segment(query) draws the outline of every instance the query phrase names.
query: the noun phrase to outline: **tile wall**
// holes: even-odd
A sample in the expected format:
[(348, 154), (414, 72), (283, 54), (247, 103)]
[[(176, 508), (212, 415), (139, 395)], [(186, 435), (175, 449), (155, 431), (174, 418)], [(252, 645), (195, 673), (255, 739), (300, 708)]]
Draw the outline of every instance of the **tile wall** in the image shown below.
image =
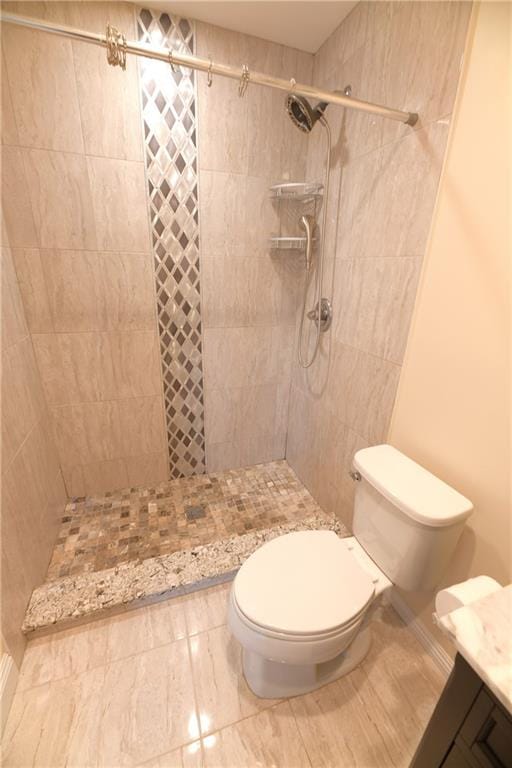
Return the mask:
[[(285, 113), (283, 93), (249, 85), (245, 98), (238, 98), (238, 82), (214, 77), (209, 89), (206, 76), (198, 75), (201, 272), (206, 448), (208, 472), (285, 457), (289, 388), (297, 299), (304, 267), (295, 255), (273, 256), (268, 249), (268, 237), (280, 227), (280, 213), (269, 200), (268, 188), (274, 181), (303, 179), (306, 168), (307, 139), (292, 126)], [(198, 22), (196, 26), (198, 55), (231, 64), (310, 82), (313, 56), (296, 50)], [(293, 226), (300, 215), (295, 211)]]
[[(457, 86), (471, 5), (464, 2), (399, 3), (395, 2), (359, 3), (314, 56), (314, 84), (341, 90), (350, 83), (354, 97), (420, 113), (420, 120), (414, 129), (395, 122), (330, 107), (326, 113), (333, 129), (332, 181), (326, 237), (326, 274), (323, 294), (333, 298), (334, 316), (331, 333), (324, 338), (318, 361), (306, 372), (294, 364), (287, 450), (287, 459), (320, 504), (350, 524), (354, 485), (347, 475), (356, 449), (386, 441), (419, 277), (431, 220)], [(308, 176), (315, 179), (323, 162), (324, 136), (317, 126), (308, 146)]]
[[(153, 93), (150, 67), (140, 71), (129, 56), (126, 72), (106, 66), (104, 52), (90, 46), (5, 26), (4, 208), (23, 299), (68, 493), (77, 496), (163, 480), (205, 470), (213, 471), (281, 458), (285, 455), (291, 363), (297, 300), (304, 267), (295, 255), (271, 256), (267, 238), (282, 226), (283, 214), (269, 201), (268, 188), (272, 182), (304, 178), (308, 140), (292, 127), (285, 113), (283, 94), (252, 86), (241, 100), (236, 82), (215, 78), (210, 89), (203, 74), (195, 82), (186, 71), (172, 75), (158, 70)], [(313, 56), (285, 47), (204, 24), (195, 25), (197, 54), (310, 82)], [(7, 9), (101, 31), (108, 19), (131, 37), (148, 35), (144, 23), (136, 30), (134, 8), (122, 3), (8, 3)], [(187, 182), (177, 211), (161, 183), (166, 119), (173, 111), (180, 131), (171, 140), (189, 138), (164, 170), (174, 186)], [(175, 19), (167, 31), (160, 24), (159, 31), (169, 42), (191, 48), (193, 37)], [(198, 283), (197, 226), (200, 230), (200, 279)], [(290, 228), (295, 230), (300, 211), (292, 212)], [(172, 101), (171, 86), (178, 92), (180, 109)], [(177, 350), (175, 324), (184, 336)], [(199, 211), (194, 177), (199, 176)]]
[(43, 581), (52, 552), (66, 498), (64, 486), (56, 450), (51, 434), (50, 422), (20, 293), (20, 286), (16, 276), (11, 252), (3, 236), (1, 252), (2, 387), (1, 446), (2, 461), (1, 492), (1, 629), (6, 648), (19, 667), (25, 644), (20, 628), (32, 590)]
[[(104, 51), (89, 45), (6, 25), (2, 31), (3, 52), (2, 93), (6, 109), (3, 121), (3, 210), (17, 275), (68, 494), (74, 496), (165, 480), (168, 474), (162, 388), (146, 198), (137, 65), (129, 56), (126, 72), (107, 65)], [(125, 3), (8, 3), (7, 9), (101, 32), (109, 19), (130, 37), (135, 38), (134, 7)]]

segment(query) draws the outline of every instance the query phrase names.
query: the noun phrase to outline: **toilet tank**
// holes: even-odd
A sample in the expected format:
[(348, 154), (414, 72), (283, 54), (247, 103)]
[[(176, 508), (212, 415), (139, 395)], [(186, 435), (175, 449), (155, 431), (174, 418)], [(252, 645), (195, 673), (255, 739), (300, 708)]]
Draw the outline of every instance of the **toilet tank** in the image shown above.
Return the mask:
[(432, 590), (437, 585), (457, 543), (465, 523), (473, 508), (470, 501), (448, 485), (390, 445), (380, 445), (357, 451), (353, 462), (357, 481), (352, 532), (366, 552), (395, 585), (410, 591)]

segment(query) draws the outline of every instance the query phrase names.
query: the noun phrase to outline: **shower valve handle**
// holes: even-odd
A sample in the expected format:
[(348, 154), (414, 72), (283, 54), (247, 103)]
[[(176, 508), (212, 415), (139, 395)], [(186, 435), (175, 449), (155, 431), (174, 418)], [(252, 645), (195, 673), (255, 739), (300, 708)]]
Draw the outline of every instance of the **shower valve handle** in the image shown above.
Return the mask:
[[(320, 306), (320, 329), (323, 333), (328, 330), (332, 321), (332, 306), (330, 301), (325, 297), (321, 299)], [(307, 313), (307, 318), (318, 323), (319, 317), (319, 307), (317, 303), (314, 308)]]

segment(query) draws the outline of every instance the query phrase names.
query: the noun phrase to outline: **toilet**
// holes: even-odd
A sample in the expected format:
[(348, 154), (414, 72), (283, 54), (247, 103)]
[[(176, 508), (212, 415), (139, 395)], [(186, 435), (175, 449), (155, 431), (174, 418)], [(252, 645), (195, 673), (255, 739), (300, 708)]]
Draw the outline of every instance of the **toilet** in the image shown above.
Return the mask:
[(431, 590), (436, 586), (461, 534), (465, 521), (472, 512), (472, 502), (390, 445), (380, 445), (358, 451), (354, 456), (352, 477), (356, 483), (352, 538), (339, 538), (333, 531), (319, 530), (294, 532), (269, 541), (253, 553), (241, 567), (234, 580), (229, 598), (228, 621), (231, 631), (243, 647), (243, 669), (248, 685), (258, 697), (281, 698), (311, 691), (348, 673), (364, 659), (371, 645), (371, 618), (386, 594), (394, 585), (409, 591)]

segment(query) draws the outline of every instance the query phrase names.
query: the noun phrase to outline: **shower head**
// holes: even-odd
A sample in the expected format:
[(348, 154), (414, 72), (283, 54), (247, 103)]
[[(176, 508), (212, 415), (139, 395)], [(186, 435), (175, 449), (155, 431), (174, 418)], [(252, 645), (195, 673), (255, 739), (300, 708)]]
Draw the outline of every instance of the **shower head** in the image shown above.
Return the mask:
[(319, 102), (314, 109), (305, 97), (291, 93), (286, 96), (286, 109), (293, 123), (303, 132), (310, 133), (315, 124), (323, 115), (328, 105), (328, 102)]

